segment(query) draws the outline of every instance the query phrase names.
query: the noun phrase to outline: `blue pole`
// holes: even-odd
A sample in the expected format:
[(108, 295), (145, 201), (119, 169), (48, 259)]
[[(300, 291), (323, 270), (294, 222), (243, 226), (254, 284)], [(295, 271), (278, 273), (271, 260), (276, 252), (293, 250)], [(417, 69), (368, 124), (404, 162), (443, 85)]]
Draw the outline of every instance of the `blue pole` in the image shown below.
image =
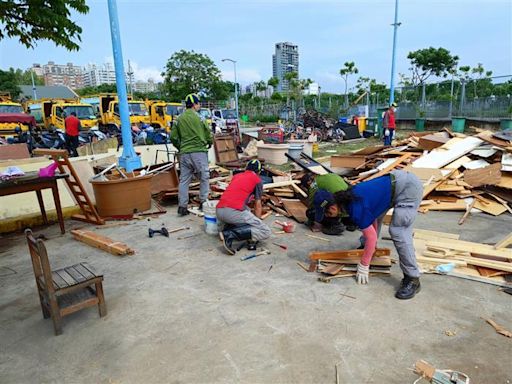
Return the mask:
[(142, 166), (141, 160), (136, 154), (133, 147), (131, 131), (125, 76), (121, 44), (120, 32), (116, 0), (108, 0), (108, 6), (110, 22), (111, 36), (115, 70), (117, 91), (118, 96), (121, 125), (121, 130), (123, 146), (123, 151), (119, 161), (119, 166), (124, 168), (129, 172)]
[(398, 23), (398, 0), (395, 0), (395, 9), (394, 22), (392, 25), (394, 26), (393, 39), (392, 57), (391, 74), (390, 89), (390, 93), (389, 104), (392, 104), (394, 101), (394, 86), (395, 70), (396, 48), (397, 30), (401, 23)]

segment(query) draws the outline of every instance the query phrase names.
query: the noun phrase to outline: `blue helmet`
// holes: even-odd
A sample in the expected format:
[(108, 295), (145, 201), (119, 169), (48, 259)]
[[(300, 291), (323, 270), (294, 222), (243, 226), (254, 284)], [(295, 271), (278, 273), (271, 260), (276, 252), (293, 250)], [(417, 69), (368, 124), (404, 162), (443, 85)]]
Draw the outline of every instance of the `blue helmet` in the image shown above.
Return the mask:
[(198, 104), (200, 101), (200, 99), (198, 95), (194, 93), (190, 93), (192, 94), (188, 94), (185, 99), (186, 104), (189, 105)]
[(254, 159), (250, 161), (249, 161), (246, 167), (246, 170), (250, 170), (258, 174), (261, 172), (262, 168), (261, 162), (259, 160), (255, 159)]

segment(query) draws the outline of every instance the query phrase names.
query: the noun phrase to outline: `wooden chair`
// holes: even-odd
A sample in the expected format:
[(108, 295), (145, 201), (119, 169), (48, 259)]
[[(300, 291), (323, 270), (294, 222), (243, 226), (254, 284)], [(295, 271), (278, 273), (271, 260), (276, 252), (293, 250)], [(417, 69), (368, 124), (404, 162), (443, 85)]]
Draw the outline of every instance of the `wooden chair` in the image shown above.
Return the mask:
[(87, 307), (98, 305), (100, 317), (106, 316), (107, 312), (102, 285), (103, 275), (97, 275), (89, 264), (84, 262), (68, 267), (52, 271), (44, 243), (41, 239), (35, 239), (30, 229), (26, 229), (25, 233), (30, 253), (44, 319), (51, 317), (54, 325), (55, 335), (62, 334), (61, 318)]

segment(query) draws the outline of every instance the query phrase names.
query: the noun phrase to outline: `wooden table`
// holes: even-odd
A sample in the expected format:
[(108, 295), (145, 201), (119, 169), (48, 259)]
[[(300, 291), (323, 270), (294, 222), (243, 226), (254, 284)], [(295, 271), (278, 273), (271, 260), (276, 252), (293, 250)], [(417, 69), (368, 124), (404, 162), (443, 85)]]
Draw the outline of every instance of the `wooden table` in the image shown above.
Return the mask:
[(9, 180), (0, 180), (0, 196), (5, 196), (15, 194), (35, 191), (36, 193), (41, 213), (44, 223), (48, 225), (48, 221), (41, 192), (44, 189), (51, 189), (53, 194), (54, 201), (57, 214), (62, 235), (65, 233), (64, 220), (61, 207), (57, 183), (57, 180), (69, 177), (69, 174), (57, 174), (52, 177), (47, 177), (43, 178), (38, 176), (38, 172), (28, 172), (23, 176), (13, 178)]

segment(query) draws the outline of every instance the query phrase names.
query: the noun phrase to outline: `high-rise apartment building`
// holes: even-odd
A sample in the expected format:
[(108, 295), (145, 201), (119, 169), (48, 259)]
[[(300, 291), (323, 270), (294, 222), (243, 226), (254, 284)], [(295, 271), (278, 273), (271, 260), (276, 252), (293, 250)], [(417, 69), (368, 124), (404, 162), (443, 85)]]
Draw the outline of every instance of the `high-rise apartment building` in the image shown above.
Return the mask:
[(295, 72), (299, 73), (299, 59), (298, 46), (288, 42), (275, 43), (275, 53), (273, 56), (273, 77), (279, 78), (279, 83), (277, 87), (277, 92), (288, 92), (289, 88), (288, 82), (285, 78), (285, 74), (289, 72)]
[(63, 85), (74, 89), (83, 88), (82, 73), (82, 68), (71, 63), (68, 63), (64, 65), (56, 64), (50, 60), (47, 64), (41, 65), (37, 63), (33, 64), (31, 69), (35, 74), (44, 78), (45, 84), (47, 86)]
[[(113, 64), (108, 62), (98, 67), (96, 64), (89, 64), (84, 68), (83, 73), (83, 85), (88, 87), (92, 87), (97, 86), (103, 84), (115, 84), (116, 82), (115, 70)], [(130, 75), (126, 74), (125, 77), (127, 85), (134, 82), (134, 76), (131, 72)]]

